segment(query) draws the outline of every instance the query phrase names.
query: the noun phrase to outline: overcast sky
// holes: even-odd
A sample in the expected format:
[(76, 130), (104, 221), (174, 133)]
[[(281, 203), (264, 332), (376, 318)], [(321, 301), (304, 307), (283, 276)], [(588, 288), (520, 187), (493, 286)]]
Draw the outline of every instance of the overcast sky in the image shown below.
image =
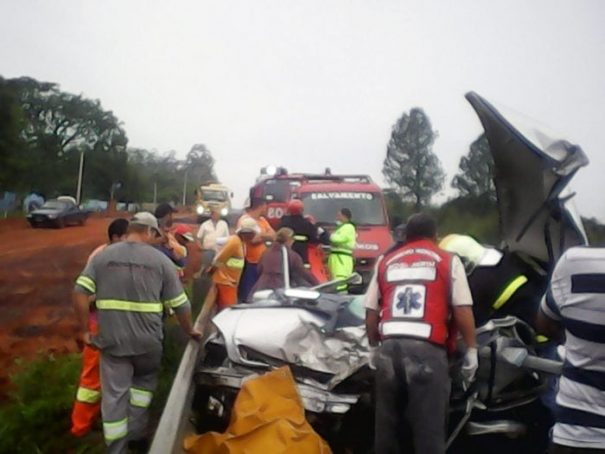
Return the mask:
[(60, 1), (0, 0), (0, 74), (5, 77), (28, 76), (61, 84), (61, 89), (99, 99), (123, 121), (132, 146), (176, 151), (183, 156), (194, 143), (205, 143), (216, 157), (218, 177), (236, 191), (236, 201), (241, 202), (262, 165), (280, 164), (292, 171), (322, 171), (327, 165), (335, 172), (369, 173), (382, 184), (381, 168), (391, 127), (402, 112), (419, 105), (428, 113), (439, 136), (434, 148), (448, 174), (447, 189), (461, 157), (482, 129), (463, 93), (471, 90), (538, 120), (583, 147), (592, 164), (580, 171), (573, 183), (581, 214), (605, 220), (603, 180), (605, 137), (605, 1), (568, 0), (442, 1), (299, 0), (177, 1), (86, 0)]

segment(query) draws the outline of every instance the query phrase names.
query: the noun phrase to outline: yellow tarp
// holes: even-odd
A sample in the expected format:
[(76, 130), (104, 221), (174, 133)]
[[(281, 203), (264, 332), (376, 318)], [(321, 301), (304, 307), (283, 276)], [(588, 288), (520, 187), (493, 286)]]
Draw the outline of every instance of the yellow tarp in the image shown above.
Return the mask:
[(193, 454), (278, 454), (284, 453), (293, 454), (330, 454), (331, 450), (328, 445), (312, 428), (305, 418), (304, 409), (289, 367), (283, 367), (244, 383), (233, 406), (230, 424), (225, 433), (212, 432), (197, 436), (192, 436), (185, 439), (184, 446), (187, 452)]

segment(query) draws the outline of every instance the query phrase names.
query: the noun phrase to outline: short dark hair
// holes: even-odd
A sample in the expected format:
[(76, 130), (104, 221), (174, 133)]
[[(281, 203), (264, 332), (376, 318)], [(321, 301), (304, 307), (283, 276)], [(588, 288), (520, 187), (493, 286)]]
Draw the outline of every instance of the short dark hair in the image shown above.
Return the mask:
[(108, 230), (107, 230), (109, 241), (112, 241), (113, 237), (116, 236), (120, 237), (126, 234), (128, 229), (129, 223), (128, 219), (119, 218), (112, 221), (108, 227)]
[(406, 242), (422, 239), (430, 239), (436, 237), (437, 231), (437, 225), (435, 219), (431, 216), (425, 213), (418, 213), (411, 216), (408, 220), (405, 228)]
[(346, 208), (342, 208), (340, 211), (343, 216), (347, 217), (347, 219), (351, 220), (352, 218), (352, 213), (350, 209)]
[(255, 209), (259, 207), (267, 204), (267, 200), (265, 198), (259, 197), (255, 197), (251, 199), (250, 207), (251, 209)]
[(176, 212), (176, 210), (168, 203), (160, 203), (156, 208), (154, 214), (155, 216), (158, 220), (163, 218), (172, 213)]

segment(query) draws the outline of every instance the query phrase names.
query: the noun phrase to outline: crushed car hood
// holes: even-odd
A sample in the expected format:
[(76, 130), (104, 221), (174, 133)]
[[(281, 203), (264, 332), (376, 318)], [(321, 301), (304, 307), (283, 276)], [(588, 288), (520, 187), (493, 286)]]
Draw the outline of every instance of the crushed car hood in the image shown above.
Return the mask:
[(494, 181), (496, 188), (501, 230), (504, 246), (515, 252), (522, 252), (546, 263), (554, 263), (568, 247), (587, 244), (586, 234), (573, 202), (574, 195), (568, 184), (578, 170), (589, 162), (581, 147), (546, 131), (534, 122), (504, 108), (496, 108), (476, 93), (470, 92), (465, 96), (476, 112), (483, 126), (495, 164)]

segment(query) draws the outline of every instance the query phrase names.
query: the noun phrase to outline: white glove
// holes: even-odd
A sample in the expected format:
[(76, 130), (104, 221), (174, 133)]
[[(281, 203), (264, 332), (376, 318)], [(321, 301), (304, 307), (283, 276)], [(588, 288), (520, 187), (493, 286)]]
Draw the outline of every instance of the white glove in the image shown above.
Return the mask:
[(566, 349), (564, 345), (559, 345), (556, 350), (559, 357), (561, 361), (565, 361), (566, 357)]
[(368, 364), (371, 370), (376, 370), (376, 360), (378, 353), (379, 346), (369, 346), (369, 353)]
[(468, 387), (473, 381), (475, 377), (476, 372), (478, 368), (478, 351), (476, 347), (467, 348), (467, 350), (464, 357), (464, 361), (461, 369), (461, 373), (463, 380), (465, 386)]

